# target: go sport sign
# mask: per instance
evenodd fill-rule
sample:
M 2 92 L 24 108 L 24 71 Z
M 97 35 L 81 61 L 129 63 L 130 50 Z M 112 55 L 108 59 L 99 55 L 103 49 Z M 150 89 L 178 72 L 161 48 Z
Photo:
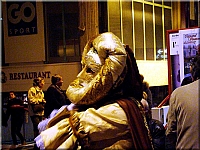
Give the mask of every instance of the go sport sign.
M 36 2 L 7 2 L 6 5 L 7 5 L 8 31 L 8 36 L 19 36 L 24 35 L 37 34 L 37 24 L 36 7 Z

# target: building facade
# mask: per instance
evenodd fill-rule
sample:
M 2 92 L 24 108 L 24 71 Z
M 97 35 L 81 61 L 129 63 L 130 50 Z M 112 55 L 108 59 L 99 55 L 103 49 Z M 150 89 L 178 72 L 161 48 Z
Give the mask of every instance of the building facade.
M 179 1 L 173 2 L 168 1 L 140 0 L 135 0 L 125 1 L 121 0 L 111 1 L 99 1 L 95 0 L 91 1 L 41 2 L 36 1 L 10 2 L 2 1 L 2 17 L 1 21 L 2 31 L 2 57 L 1 55 L 2 65 L 1 69 L 2 77 L 1 82 L 2 104 L 7 101 L 7 93 L 12 90 L 18 92 L 19 97 L 25 94 L 32 85 L 33 78 L 41 76 L 45 78 L 45 83 L 44 92 L 51 83 L 51 76 L 55 74 L 59 74 L 63 77 L 64 83 L 62 88 L 66 90 L 70 82 L 74 80 L 81 69 L 81 54 L 87 41 L 94 36 L 100 33 L 109 31 L 114 33 L 121 39 L 124 44 L 128 44 L 134 52 L 138 65 L 140 73 L 144 75 L 145 79 L 149 83 L 152 90 L 155 101 L 162 101 L 167 96 L 168 76 L 167 56 L 166 35 L 167 30 L 193 27 L 200 26 L 199 12 L 200 8 L 199 2 L 192 1 L 190 2 L 183 2 Z M 8 140 L 9 138 L 3 140 Z

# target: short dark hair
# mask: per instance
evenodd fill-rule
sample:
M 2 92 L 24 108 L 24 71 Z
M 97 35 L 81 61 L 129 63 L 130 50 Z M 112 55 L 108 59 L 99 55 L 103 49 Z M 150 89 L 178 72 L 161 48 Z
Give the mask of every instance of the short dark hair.
M 56 74 L 52 76 L 51 81 L 53 85 L 54 83 L 54 85 L 59 81 L 60 81 L 62 77 L 60 75 Z
M 16 98 L 16 93 L 13 91 L 9 91 L 9 94 L 8 94 L 10 98 L 10 94 L 13 93 Z
M 194 57 L 191 61 L 191 74 L 194 80 L 200 79 L 200 56 L 198 55 Z
M 33 86 L 39 86 L 39 83 L 43 80 L 45 79 L 41 77 L 39 77 L 34 79 L 33 80 Z
M 10 91 L 9 94 L 12 93 L 15 95 L 15 92 L 14 91 Z

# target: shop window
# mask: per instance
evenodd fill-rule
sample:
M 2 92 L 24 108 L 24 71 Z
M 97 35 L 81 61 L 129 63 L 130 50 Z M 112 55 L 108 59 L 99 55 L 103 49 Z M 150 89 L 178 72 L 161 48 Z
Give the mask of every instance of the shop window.
M 162 6 L 162 0 L 157 0 L 159 1 L 153 1 L 157 4 L 161 4 Z
M 160 7 L 155 7 L 155 29 L 156 45 L 156 59 L 158 60 L 162 60 L 164 59 L 163 55 L 164 57 L 163 42 L 163 37 L 162 22 L 162 8 Z
M 142 3 L 134 2 L 134 23 L 135 39 L 135 57 L 139 60 L 144 60 L 144 33 L 143 22 L 144 24 L 143 19 L 143 5 Z
M 132 4 L 130 0 L 130 2 L 124 1 L 126 2 L 122 2 L 122 18 L 125 18 L 122 21 L 123 27 L 122 25 L 123 29 L 122 27 L 123 32 L 123 36 L 122 38 L 124 42 L 125 43 L 129 45 L 129 47 L 131 47 L 132 49 L 133 45 L 133 30 L 132 15 Z
M 108 2 L 108 30 L 112 32 L 121 38 L 123 43 L 128 45 L 134 50 L 135 56 L 137 60 L 153 60 L 157 61 L 162 60 L 167 60 L 167 55 L 165 35 L 166 31 L 172 28 L 171 22 L 171 9 L 172 11 L 171 1 L 165 2 L 163 0 L 157 1 L 141 0 L 137 0 L 127 1 L 120 0 L 116 1 Z
M 146 60 L 154 60 L 154 35 L 153 20 L 153 6 L 151 5 L 146 5 L 145 3 L 144 7 L 145 13 L 145 40 L 149 42 L 146 42 Z
M 171 6 L 171 2 L 169 1 L 164 1 L 164 5 L 172 7 Z
M 108 30 L 114 33 L 116 36 L 121 37 L 121 15 L 119 9 L 120 11 L 120 5 L 119 1 L 108 1 Z
M 80 44 L 79 39 L 78 25 L 79 11 L 78 2 L 46 2 L 45 4 L 44 2 L 45 19 L 46 35 L 46 39 L 47 59 L 47 63 L 65 62 L 80 61 L 80 52 L 79 48 Z

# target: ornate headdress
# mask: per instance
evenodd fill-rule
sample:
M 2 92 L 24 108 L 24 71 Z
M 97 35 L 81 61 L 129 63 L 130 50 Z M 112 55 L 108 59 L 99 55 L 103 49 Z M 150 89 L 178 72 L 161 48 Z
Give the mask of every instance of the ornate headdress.
M 118 86 L 123 79 L 122 73 L 126 67 L 126 61 L 127 55 L 124 47 L 119 38 L 109 31 L 105 33 L 101 34 L 96 37 L 88 42 L 85 47 L 83 52 L 82 59 L 81 63 L 82 63 L 83 70 L 79 74 L 76 79 L 70 84 L 66 92 L 67 95 L 71 102 L 75 104 L 85 104 L 87 105 L 92 104 L 98 101 L 105 96 L 106 96 L 111 89 Z
M 121 42 L 119 38 L 110 32 L 106 32 L 99 35 L 93 39 L 90 40 L 86 45 L 83 52 L 82 59 L 81 64 L 82 62 L 82 71 L 78 74 L 77 78 L 70 84 L 66 92 L 67 96 L 72 103 L 77 104 L 89 105 L 95 103 L 109 94 L 114 94 L 117 92 L 121 92 L 125 96 L 130 96 L 134 97 L 139 100 L 142 98 L 142 83 L 135 58 L 133 52 L 128 46 L 124 46 Z

